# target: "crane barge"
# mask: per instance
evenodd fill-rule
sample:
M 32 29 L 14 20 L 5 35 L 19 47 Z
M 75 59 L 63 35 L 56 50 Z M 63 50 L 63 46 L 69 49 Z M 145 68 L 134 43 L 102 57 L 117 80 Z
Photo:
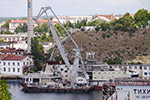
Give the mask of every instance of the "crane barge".
M 60 54 L 63 59 L 65 63 L 64 67 L 65 66 L 67 68 L 68 72 L 67 78 L 64 78 L 64 76 L 60 74 L 56 73 L 58 67 L 63 65 L 54 65 L 48 66 L 46 67 L 46 71 L 39 73 L 30 73 L 21 77 L 24 79 L 22 83 L 21 83 L 23 87 L 24 92 L 89 92 L 93 90 L 93 87 L 89 85 L 89 77 L 85 70 L 84 63 L 81 56 L 80 51 L 80 49 L 76 42 L 73 39 L 69 33 L 62 24 L 59 19 L 50 6 L 46 6 L 48 7 L 42 7 L 36 18 L 34 19 L 35 21 L 40 18 L 43 14 L 45 14 L 47 18 L 49 27 L 50 27 L 51 31 L 56 42 L 56 44 L 60 52 Z M 68 59 L 63 46 L 51 21 L 48 16 L 48 11 L 51 11 L 54 16 L 65 31 L 75 46 L 76 48 L 72 50 L 76 53 L 75 54 L 73 64 L 71 65 Z M 81 64 L 79 63 L 80 61 L 81 63 Z

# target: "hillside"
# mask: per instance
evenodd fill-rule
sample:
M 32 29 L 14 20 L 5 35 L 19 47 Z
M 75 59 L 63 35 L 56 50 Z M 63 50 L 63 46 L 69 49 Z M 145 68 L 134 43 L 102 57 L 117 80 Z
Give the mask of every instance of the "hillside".
M 98 61 L 106 62 L 109 58 L 110 59 L 118 58 L 122 60 L 122 63 L 127 63 L 125 62 L 130 61 L 130 63 L 133 63 L 132 60 L 133 60 L 139 56 L 146 56 L 150 55 L 150 29 L 145 29 L 141 30 L 137 30 L 137 31 L 133 33 L 129 32 L 115 31 L 110 31 L 104 32 L 106 31 L 92 32 L 77 32 L 73 34 L 73 37 L 79 46 L 83 48 L 82 54 L 84 57 L 85 60 L 85 52 L 89 51 L 97 53 L 96 54 L 96 56 L 95 56 Z M 68 39 L 65 43 L 65 47 L 68 53 L 71 50 L 70 48 L 74 48 L 74 46 L 72 42 Z M 142 61 L 138 60 L 139 61 L 134 63 L 138 63 L 140 62 L 142 63 L 147 63 L 145 62 L 141 62 Z M 73 54 L 71 53 L 69 53 L 69 54 Z M 148 58 L 150 58 L 149 56 Z

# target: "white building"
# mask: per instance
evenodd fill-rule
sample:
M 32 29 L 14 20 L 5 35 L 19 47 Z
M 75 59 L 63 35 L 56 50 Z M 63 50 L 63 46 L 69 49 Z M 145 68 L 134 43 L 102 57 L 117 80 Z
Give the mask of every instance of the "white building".
M 20 34 L 22 33 L 18 34 L 2 34 L 0 35 L 0 39 L 2 39 L 2 38 L 6 40 L 6 42 L 21 42 L 21 41 L 25 40 L 25 39 L 27 36 L 27 34 L 25 33 Z
M 22 75 L 24 72 L 24 68 L 27 67 L 32 66 L 33 65 L 33 61 L 30 57 L 29 59 L 29 56 L 25 56 L 13 55 L 0 55 L 0 72 L 1 74 L 12 75 Z
M 144 65 L 142 68 L 142 77 L 145 79 L 150 79 L 150 65 Z
M 92 20 L 92 16 L 58 16 L 58 17 L 61 22 L 61 23 L 65 23 L 69 21 L 72 23 L 77 23 L 77 21 L 87 20 L 87 22 L 91 21 Z M 57 20 L 54 16 L 53 21 L 57 21 Z
M 21 25 L 27 24 L 27 20 L 12 20 L 9 24 L 9 30 L 10 32 L 14 32 L 17 27 Z M 35 27 L 39 24 L 37 23 L 43 24 L 44 23 L 48 23 L 48 20 L 37 20 L 37 22 L 34 22 L 33 26 Z M 58 23 L 57 21 L 51 21 L 53 24 Z

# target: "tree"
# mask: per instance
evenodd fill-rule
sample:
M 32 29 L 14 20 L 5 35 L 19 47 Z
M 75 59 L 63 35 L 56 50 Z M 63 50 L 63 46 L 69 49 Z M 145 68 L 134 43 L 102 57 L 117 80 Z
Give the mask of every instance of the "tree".
M 16 33 L 23 32 L 23 33 L 27 32 L 27 24 L 25 23 L 22 25 L 21 23 L 15 30 Z
M 134 16 L 136 22 L 139 27 L 141 27 L 142 24 L 144 27 L 148 24 L 148 22 L 150 19 L 150 13 L 147 11 L 149 10 L 141 9 L 137 11 Z
M 2 39 L 1 37 L 0 42 L 6 42 L 6 41 L 3 37 Z
M 9 87 L 5 81 L 1 79 L 0 80 L 0 100 L 11 100 L 12 96 L 12 95 L 9 91 L 9 89 L 8 91 Z
M 132 32 L 130 31 L 134 32 L 136 29 L 135 21 L 134 18 L 133 18 L 129 15 L 131 14 L 127 12 L 125 15 L 117 20 L 115 20 L 111 22 L 110 21 L 111 27 L 112 29 L 117 30 L 125 31 L 129 31 Z
M 6 29 L 9 30 L 9 22 L 13 19 L 11 19 L 7 21 L 6 22 L 5 24 L 0 27 L 4 28 L 8 28 Z
M 112 58 L 108 59 L 107 63 L 110 64 L 121 64 L 122 62 L 122 60 L 118 57 L 114 57 L 116 58 Z
M 36 38 L 32 38 L 31 41 L 31 52 L 34 57 L 35 71 L 40 71 L 42 68 L 40 61 L 43 59 L 43 55 L 42 57 L 41 53 L 44 53 L 43 46 L 44 45 L 39 44 L 37 38 L 35 37 Z

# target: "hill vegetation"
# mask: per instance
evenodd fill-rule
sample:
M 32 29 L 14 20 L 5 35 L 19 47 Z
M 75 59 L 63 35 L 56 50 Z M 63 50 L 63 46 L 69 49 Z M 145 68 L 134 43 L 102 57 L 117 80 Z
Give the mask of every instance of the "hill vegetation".
M 128 32 L 109 30 L 111 31 L 101 31 L 95 32 L 97 31 L 87 32 L 78 32 L 74 34 L 73 33 L 73 37 L 79 46 L 83 48 L 82 55 L 84 56 L 84 60 L 87 51 L 95 52 L 96 54 L 95 56 L 98 61 L 107 62 L 111 64 L 115 64 L 128 63 L 135 63 L 133 62 L 131 61 L 136 58 L 138 56 L 149 56 L 150 54 L 150 38 L 149 40 L 150 34 L 150 29 L 140 29 L 133 32 Z M 69 48 L 74 48 L 74 47 L 70 39 L 65 42 L 65 47 L 68 53 L 69 52 L 72 50 Z M 140 59 L 138 62 L 134 62 L 136 63 L 146 63 L 144 62 L 140 62 Z

